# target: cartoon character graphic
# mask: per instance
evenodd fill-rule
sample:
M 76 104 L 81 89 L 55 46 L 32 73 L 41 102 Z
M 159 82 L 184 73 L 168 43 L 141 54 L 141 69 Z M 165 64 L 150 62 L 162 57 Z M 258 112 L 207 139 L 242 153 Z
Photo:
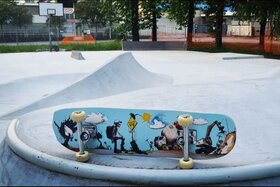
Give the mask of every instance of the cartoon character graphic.
M 68 144 L 71 139 L 72 142 L 73 138 L 73 134 L 77 131 L 77 123 L 71 120 L 70 117 L 68 119 L 63 121 L 64 122 L 61 122 L 60 126 L 54 121 L 55 126 L 58 128 L 59 133 L 64 139 L 64 143 L 62 145 L 66 147 L 70 148 L 69 144 Z
M 94 112 L 92 113 L 86 117 L 85 122 L 83 125 L 83 129 L 84 131 L 82 134 L 84 133 L 85 134 L 87 138 L 86 140 L 90 139 L 89 138 L 95 139 L 99 142 L 99 146 L 98 144 L 97 149 L 106 149 L 106 147 L 104 147 L 101 140 L 103 136 L 102 135 L 99 131 L 98 133 L 98 128 L 97 126 L 104 123 L 104 122 L 108 121 L 108 118 L 103 114 L 99 112 Z
M 177 121 L 172 124 L 163 128 L 163 129 L 161 132 L 161 136 L 159 136 L 155 137 L 154 142 L 154 146 L 157 147 L 158 150 L 177 150 L 182 149 L 183 143 L 183 132 L 182 128 L 178 123 Z
M 124 147 L 125 142 L 125 138 L 118 132 L 118 129 L 121 127 L 122 121 L 119 120 L 115 120 L 113 125 L 111 126 L 107 126 L 106 130 L 107 138 L 111 139 L 113 144 L 114 144 L 114 153 L 121 153 L 122 151 L 127 152 Z M 117 148 L 117 144 L 118 140 L 121 140 L 120 149 L 119 151 Z
M 148 122 L 150 120 L 151 116 L 150 114 L 146 113 L 142 114 L 144 115 L 130 113 L 130 117 L 128 122 L 127 123 L 128 126 L 130 130 L 128 131 L 131 133 L 131 137 L 132 141 L 130 142 L 131 146 L 133 152 L 140 154 L 147 154 L 147 152 L 145 151 L 140 150 L 138 144 L 137 145 L 135 138 L 134 140 L 134 135 L 135 127 L 136 127 L 138 123 L 136 119 L 136 116 L 141 116 L 143 121 L 144 122 Z
M 147 151 L 154 151 L 153 142 L 154 141 L 149 141 L 149 139 L 144 140 L 147 142 L 149 146 L 149 150 Z
M 217 155 L 226 154 L 231 151 L 232 148 L 235 142 L 235 131 L 228 133 L 224 129 L 226 128 L 218 121 L 216 120 L 210 124 L 207 128 L 206 134 L 205 137 L 201 138 L 202 139 L 197 140 L 197 132 L 195 131 L 190 131 L 190 136 L 191 140 L 190 143 L 195 145 L 197 148 L 195 152 L 199 154 L 203 153 L 207 155 L 210 154 L 215 154 Z M 213 144 L 212 138 L 211 137 L 211 133 L 215 125 L 218 129 L 218 133 L 216 134 L 217 138 L 217 142 Z

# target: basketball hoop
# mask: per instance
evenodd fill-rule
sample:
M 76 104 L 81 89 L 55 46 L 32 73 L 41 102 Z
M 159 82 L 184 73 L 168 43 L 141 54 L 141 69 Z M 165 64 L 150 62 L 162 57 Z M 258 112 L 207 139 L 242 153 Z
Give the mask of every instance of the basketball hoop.
M 49 34 L 49 47 L 51 52 L 54 48 L 54 50 L 57 51 L 59 50 L 57 46 L 53 46 L 52 44 L 52 40 L 51 35 L 52 35 L 51 28 L 52 17 L 60 17 L 64 16 L 63 8 L 63 4 L 61 3 L 41 3 L 40 1 L 39 6 L 39 15 L 42 16 L 47 16 L 49 18 L 48 22 L 49 22 L 48 26 Z
M 64 16 L 63 8 L 63 4 L 61 3 L 41 3 L 40 1 L 39 6 L 39 15 L 42 16 L 58 16 L 56 17 Z
M 56 9 L 47 9 L 47 14 L 51 16 L 56 15 Z

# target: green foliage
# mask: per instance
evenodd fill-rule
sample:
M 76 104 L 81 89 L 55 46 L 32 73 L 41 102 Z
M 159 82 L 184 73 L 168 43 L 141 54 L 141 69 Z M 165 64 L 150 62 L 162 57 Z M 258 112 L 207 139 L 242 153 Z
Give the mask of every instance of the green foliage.
M 274 35 L 279 36 L 280 36 L 280 10 L 279 10 L 275 12 L 273 22 L 274 28 L 273 32 L 274 30 Z
M 176 23 L 179 27 L 179 29 L 183 29 L 182 28 L 187 26 L 188 24 L 189 9 L 189 5 L 190 1 L 188 0 L 173 0 L 170 4 L 167 9 L 168 17 L 170 19 L 176 22 Z
M 113 31 L 124 37 L 128 36 L 127 35 L 132 33 L 132 28 L 138 28 L 138 26 L 133 27 L 132 14 L 132 3 L 139 1 L 123 0 L 108 0 L 104 1 L 96 0 L 86 0 L 80 1 L 76 4 L 76 17 L 82 21 L 82 23 L 97 27 L 107 24 L 111 25 L 116 24 L 117 27 Z M 165 4 L 164 0 L 139 0 L 140 9 L 138 19 L 139 19 L 139 29 L 152 28 L 152 14 L 155 10 L 157 18 L 161 17 L 163 13 L 163 9 L 158 8 Z
M 77 50 L 84 51 L 98 51 L 115 50 L 120 50 L 122 49 L 121 44 L 119 41 L 111 41 L 107 42 L 98 42 L 94 44 L 79 44 L 63 45 L 59 46 L 67 51 Z
M 104 17 L 103 17 L 105 21 L 103 21 L 109 23 L 109 25 L 113 25 L 111 24 L 119 22 L 118 21 L 118 16 L 116 15 L 117 11 L 116 12 L 115 4 L 114 0 L 107 0 L 103 2 L 103 6 L 101 6 L 101 12 L 103 13 Z
M 77 18 L 81 20 L 82 22 L 91 26 L 99 27 L 100 26 L 104 26 L 106 23 L 104 12 L 102 11 L 104 6 L 104 2 L 99 0 L 87 0 L 85 1 L 81 1 L 76 4 L 76 14 Z
M 227 6 L 233 6 L 234 4 L 233 0 L 205 0 L 204 2 L 208 5 L 206 6 L 205 7 L 201 9 L 206 15 L 206 17 L 210 17 L 211 14 L 211 17 L 217 17 L 217 14 L 222 13 L 220 12 L 224 13 L 224 7 Z M 215 22 L 217 21 L 216 19 Z M 212 19 L 211 21 L 213 21 Z
M 140 28 L 143 29 L 151 28 L 153 25 L 152 21 L 153 17 L 153 13 L 154 13 L 157 19 L 161 18 L 165 10 L 166 4 L 167 3 L 163 0 L 143 0 L 140 2 L 142 9 L 140 15 Z
M 59 48 L 64 49 L 67 51 L 77 50 L 84 51 L 93 51 L 120 50 L 122 49 L 121 44 L 119 41 L 110 41 L 106 42 L 100 42 L 93 44 L 76 44 L 64 45 L 60 45 Z M 16 46 L 8 45 L 0 45 L 0 53 L 10 53 L 27 52 L 46 51 L 50 50 L 49 49 L 49 45 L 20 45 Z
M 156 28 L 156 22 L 152 20 L 154 19 L 158 19 L 162 16 L 164 12 L 164 8 L 166 4 L 166 0 L 140 0 L 139 3 L 139 12 L 138 16 L 139 24 L 138 22 L 139 28 L 139 29 Z M 136 27 L 137 28 L 138 26 L 133 27 L 133 23 L 135 24 L 132 20 L 132 1 L 122 0 L 114 0 L 113 3 L 115 11 L 116 19 L 118 24 L 117 28 L 114 31 L 123 36 L 127 36 L 127 35 L 132 33 L 132 29 Z
M 26 7 L 17 5 L 16 4 L 14 0 L 0 0 L 0 23 L 1 27 L 6 24 L 8 24 L 10 23 L 19 27 L 22 27 L 32 22 L 32 15 L 31 15 Z
M 130 1 L 124 0 L 114 0 L 113 3 L 115 11 L 116 23 L 118 24 L 117 28 L 113 31 L 117 32 L 120 35 L 124 36 L 131 32 L 132 28 L 131 19 L 132 16 L 131 11 L 131 5 Z
M 235 9 L 236 11 L 236 15 L 238 19 L 243 21 L 246 20 L 254 20 L 259 21 L 260 25 L 260 38 L 259 42 L 260 46 L 264 46 L 264 43 L 265 29 L 268 21 L 273 23 L 275 28 L 271 30 L 279 31 L 278 26 L 280 23 L 278 18 L 278 14 L 280 7 L 280 0 L 270 0 L 269 2 L 265 0 L 251 0 L 247 2 L 248 1 L 242 0 L 234 0 L 239 3 L 235 5 Z M 272 31 L 271 34 L 273 34 Z
M 48 50 L 49 48 L 49 46 L 47 45 L 24 45 L 18 46 L 6 45 L 0 45 L 0 53 L 11 53 L 28 52 L 37 52 L 35 51 L 39 49 Z
M 14 8 L 13 10 L 13 8 L 17 5 L 16 4 L 14 0 L 0 0 L 0 24 L 1 26 L 8 23 L 12 18 L 14 14 L 13 13 Z
M 269 2 L 266 0 L 249 0 L 251 1 L 243 0 L 235 0 L 235 8 L 236 14 L 235 14 L 239 19 L 240 20 L 250 20 L 252 19 L 258 21 L 262 21 L 267 19 L 271 19 L 275 13 L 279 10 L 280 6 L 280 0 L 269 0 Z
M 12 15 L 11 24 L 12 24 L 21 28 L 22 27 L 28 24 L 32 23 L 32 15 L 25 6 L 20 6 L 16 5 L 18 6 L 14 6 L 12 12 L 13 12 Z

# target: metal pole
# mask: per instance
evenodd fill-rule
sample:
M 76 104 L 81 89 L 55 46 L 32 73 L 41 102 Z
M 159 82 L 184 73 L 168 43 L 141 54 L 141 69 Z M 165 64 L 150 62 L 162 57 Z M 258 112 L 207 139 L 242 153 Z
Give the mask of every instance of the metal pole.
M 51 32 L 51 23 L 52 15 L 49 15 L 49 50 L 52 51 L 52 45 Z

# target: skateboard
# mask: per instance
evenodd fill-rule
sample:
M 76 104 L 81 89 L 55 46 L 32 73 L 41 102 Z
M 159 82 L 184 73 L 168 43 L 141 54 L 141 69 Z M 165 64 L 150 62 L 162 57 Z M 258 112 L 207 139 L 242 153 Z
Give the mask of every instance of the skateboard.
M 113 154 L 157 155 L 181 156 L 184 145 L 184 142 L 188 140 L 188 152 L 192 158 L 203 159 L 208 159 L 220 157 L 226 155 L 233 149 L 236 139 L 236 130 L 234 122 L 230 117 L 220 114 L 213 114 L 199 113 L 180 111 L 153 110 L 135 109 L 102 108 L 69 108 L 56 111 L 53 116 L 53 129 L 58 142 L 65 147 L 69 149 L 78 152 L 80 146 L 89 152 L 98 152 Z M 188 128 L 188 131 L 184 131 L 183 127 L 178 122 L 179 115 L 186 114 L 192 116 L 193 120 Z M 74 120 L 71 117 L 74 111 L 82 111 L 83 115 L 79 116 Z M 184 132 L 189 135 L 184 141 Z M 78 115 L 82 113 L 78 112 Z

